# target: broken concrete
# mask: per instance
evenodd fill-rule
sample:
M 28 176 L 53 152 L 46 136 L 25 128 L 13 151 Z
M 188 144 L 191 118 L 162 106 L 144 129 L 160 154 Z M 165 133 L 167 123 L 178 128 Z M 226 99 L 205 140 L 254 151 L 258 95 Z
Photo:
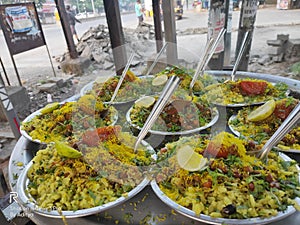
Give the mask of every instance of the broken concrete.
M 56 83 L 46 83 L 41 85 L 38 87 L 39 92 L 40 91 L 44 91 L 45 92 L 52 93 L 57 86 Z
M 91 61 L 89 57 L 79 56 L 78 58 L 72 59 L 71 57 L 67 56 L 63 62 L 61 64 L 61 68 L 64 73 L 69 74 L 83 75 L 84 74 L 84 70 L 88 68 L 91 63 Z
M 267 43 L 269 47 L 268 52 L 268 54 L 273 62 L 277 62 L 275 63 L 286 61 L 294 57 L 300 57 L 300 39 L 289 39 L 289 35 L 287 34 L 278 34 L 276 40 L 267 40 Z

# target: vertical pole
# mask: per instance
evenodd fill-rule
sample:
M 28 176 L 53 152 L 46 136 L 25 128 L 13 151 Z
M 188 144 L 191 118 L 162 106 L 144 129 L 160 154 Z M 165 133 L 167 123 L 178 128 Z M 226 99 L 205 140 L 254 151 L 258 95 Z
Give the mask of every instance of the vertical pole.
M 64 1 L 62 0 L 55 0 L 55 1 L 60 18 L 64 34 L 68 48 L 69 52 L 71 58 L 74 59 L 78 57 L 78 52 L 77 54 L 76 48 L 71 31 L 69 24 L 68 17 L 65 8 Z
M 225 3 L 225 26 L 224 26 L 226 29 L 225 38 L 224 43 L 225 41 L 224 58 L 224 65 L 225 67 L 229 67 L 231 64 L 231 42 L 232 24 L 233 5 L 233 1 L 231 0 L 226 0 Z
M 48 56 L 52 69 L 54 76 L 55 77 L 56 77 L 56 73 L 53 65 L 53 61 L 52 63 L 50 52 L 48 47 L 46 43 L 46 47 Z
M 111 44 L 113 50 L 113 54 L 116 72 L 119 75 L 121 75 L 124 68 L 127 62 L 127 58 L 125 44 L 125 40 L 122 27 L 118 1 L 107 0 L 103 0 L 106 16 L 109 32 Z
M 216 38 L 221 30 L 226 27 L 225 26 L 225 0 L 211 0 L 209 12 L 208 27 L 208 39 L 212 38 L 210 37 Z M 208 65 L 210 69 L 222 70 L 223 69 L 224 57 L 224 39 L 220 41 L 220 42 L 216 49 L 214 54 Z
M 167 52 L 167 63 L 170 65 L 177 65 L 178 63 L 177 43 L 176 36 L 175 16 L 174 15 L 174 5 L 173 0 L 168 1 L 164 0 L 162 2 L 162 7 L 164 19 L 165 39 L 165 40 L 168 44 L 166 52 Z
M 156 43 L 156 47 L 158 53 L 161 49 L 163 45 L 162 28 L 161 19 L 160 4 L 160 0 L 152 0 L 153 9 L 154 23 L 155 35 Z
M 95 12 L 94 0 L 91 0 L 92 8 L 94 14 L 95 16 L 96 10 Z
M 19 75 L 15 61 L 13 56 L 10 52 L 10 56 L 15 70 L 18 81 L 20 86 L 22 86 L 22 83 Z
M 41 30 L 42 39 L 44 40 L 44 44 L 45 44 L 49 60 L 53 71 L 54 77 L 56 77 L 56 74 L 54 69 L 53 62 L 52 62 L 49 49 L 47 45 L 44 33 L 42 29 L 39 30 Z M 36 13 L 37 11 L 36 6 L 34 2 L 33 3 L 35 10 Z M 41 28 L 41 25 L 39 21 L 38 22 L 40 28 Z
M 3 71 L 8 85 L 10 86 L 11 85 L 6 72 L 4 65 L 1 58 L 0 59 L 1 66 Z
M 20 124 L 19 120 L 15 112 L 12 104 L 9 98 L 7 91 L 6 91 L 4 83 L 0 73 L 0 108 L 2 108 L 5 115 L 10 125 L 12 131 L 15 137 L 15 138 L 19 138 L 21 136 L 19 128 Z
M 246 32 L 249 31 L 249 39 L 248 44 L 246 47 L 245 52 L 241 59 L 240 66 L 239 64 L 238 70 L 247 71 L 250 55 L 250 51 L 251 47 L 254 28 L 254 24 L 256 19 L 257 5 L 257 1 L 259 0 L 243 0 L 240 15 L 240 17 L 238 35 L 236 48 L 235 57 L 237 57 L 239 50 Z

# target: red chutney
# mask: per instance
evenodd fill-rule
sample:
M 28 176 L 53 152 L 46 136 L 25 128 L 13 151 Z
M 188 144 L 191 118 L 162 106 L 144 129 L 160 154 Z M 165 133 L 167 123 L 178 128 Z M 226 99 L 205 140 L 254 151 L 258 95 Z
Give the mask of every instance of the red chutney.
M 239 83 L 239 87 L 243 95 L 248 95 L 252 96 L 256 95 L 260 95 L 264 93 L 267 87 L 267 83 L 263 81 L 242 81 Z
M 104 127 L 98 128 L 94 130 L 89 130 L 84 133 L 82 137 L 82 141 L 83 143 L 88 145 L 89 146 L 96 146 L 102 141 L 106 141 L 110 139 L 116 138 L 117 134 L 121 131 L 121 126 L 107 126 L 109 127 Z

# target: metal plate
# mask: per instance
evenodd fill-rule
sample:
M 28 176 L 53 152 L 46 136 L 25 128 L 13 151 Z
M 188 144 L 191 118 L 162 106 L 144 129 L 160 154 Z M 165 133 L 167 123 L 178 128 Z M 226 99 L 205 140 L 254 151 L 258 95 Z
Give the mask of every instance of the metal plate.
M 163 131 L 151 130 L 150 128 L 149 133 L 151 133 L 156 135 L 167 136 L 176 136 L 193 134 L 198 133 L 213 126 L 218 121 L 219 117 L 219 113 L 217 109 L 216 108 L 212 108 L 212 118 L 210 122 L 207 125 L 200 127 L 194 129 L 181 131 L 177 132 L 171 132 Z M 131 119 L 130 118 L 130 114 L 133 107 L 132 107 L 127 111 L 126 116 L 126 120 L 129 124 L 131 126 L 139 130 L 143 129 L 142 128 L 132 123 Z
M 25 167 L 18 178 L 16 188 L 18 195 L 19 204 L 21 204 L 28 210 L 30 210 L 38 214 L 46 217 L 57 218 L 62 218 L 63 215 L 67 218 L 75 218 L 82 217 L 99 213 L 105 211 L 123 203 L 136 195 L 146 187 L 150 182 L 149 178 L 145 177 L 142 182 L 130 191 L 125 197 L 121 197 L 113 201 L 96 207 L 74 211 L 66 211 L 58 212 L 58 210 L 54 208 L 46 209 L 39 207 L 36 203 L 33 197 L 28 193 L 27 188 L 29 181 L 27 174 L 29 170 L 33 163 L 32 159 Z M 156 154 L 153 148 L 146 142 L 142 141 L 142 145 L 146 147 L 149 151 L 153 153 L 150 157 L 156 160 Z
M 225 224 L 240 225 L 267 224 L 275 222 L 281 220 L 286 217 L 296 212 L 295 208 L 291 206 L 288 206 L 287 210 L 283 212 L 279 212 L 277 216 L 262 219 L 260 218 L 238 219 L 215 218 L 203 214 L 197 215 L 196 216 L 195 212 L 189 209 L 178 204 L 165 195 L 160 189 L 158 185 L 155 180 L 151 180 L 151 186 L 156 195 L 166 204 L 181 214 L 193 219 L 197 221 L 203 222 L 211 224 Z M 291 159 L 286 155 L 282 153 L 280 153 L 280 157 L 284 160 L 286 161 L 290 161 Z M 295 200 L 300 204 L 300 197 Z M 300 172 L 299 174 L 299 181 L 300 179 Z M 300 169 L 298 165 L 297 167 L 299 169 Z
M 250 78 L 254 78 L 268 81 L 274 83 L 282 82 L 287 84 L 289 87 L 291 89 L 300 91 L 300 81 L 292 79 L 285 77 L 267 74 L 257 73 L 248 72 L 238 71 L 236 74 L 236 78 L 239 79 Z M 231 72 L 232 71 L 216 71 L 210 70 L 212 71 L 205 71 L 205 73 L 207 73 L 211 75 L 218 77 L 217 78 L 225 80 L 230 78 Z
M 34 139 L 25 131 L 23 125 L 22 127 L 22 123 L 20 127 L 20 132 L 22 136 L 23 136 L 27 139 L 35 143 L 41 144 L 45 144 L 38 139 Z M 29 122 L 35 118 L 36 116 L 41 115 L 41 110 L 43 109 L 39 109 L 31 114 L 25 118 L 22 122 L 23 123 Z M 113 114 L 111 118 L 112 122 L 111 125 L 115 125 L 118 120 L 118 112 L 115 108 L 111 108 L 113 109 L 111 110 Z M 64 104 L 66 102 L 61 102 L 60 105 Z M 74 102 L 76 101 L 71 101 Z
M 230 125 L 230 122 L 234 120 L 236 117 L 236 115 L 232 115 L 229 119 L 228 122 L 228 126 L 231 132 L 238 137 L 241 137 L 242 136 L 239 131 L 235 130 L 233 126 Z M 283 149 L 277 146 L 273 148 L 275 149 L 283 152 L 296 153 L 300 154 L 300 148 L 299 150 L 295 149 Z
M 94 81 L 92 81 L 88 83 L 84 86 L 82 88 L 80 91 L 80 96 L 82 96 L 86 94 L 87 92 L 92 90 L 93 86 L 94 83 L 98 81 L 96 80 Z M 115 101 L 110 104 L 114 106 L 117 107 L 121 107 L 123 105 L 128 105 L 128 104 L 132 105 L 137 98 L 134 98 L 134 99 L 122 102 L 115 102 Z M 147 76 L 136 76 L 139 78 L 144 79 L 149 78 L 153 78 L 153 76 L 151 75 Z M 105 102 L 103 103 L 107 103 L 109 102 Z M 100 82 L 101 84 L 101 81 Z
M 289 86 L 295 88 L 300 85 L 299 82 L 288 78 L 284 78 L 282 77 L 278 79 L 278 76 L 271 75 L 267 74 L 261 74 L 248 72 L 244 72 L 238 71 L 236 75 L 236 79 L 238 79 L 253 78 L 267 81 L 274 85 L 279 82 L 285 83 Z M 213 103 L 214 105 L 219 106 L 231 108 L 237 108 L 241 107 L 250 106 L 261 105 L 265 103 L 264 101 L 260 102 L 244 103 L 229 104 L 225 105 L 218 103 Z M 230 71 L 206 71 L 206 73 L 207 73 L 225 81 L 225 80 L 230 79 L 231 73 Z M 288 96 L 291 90 L 287 90 L 286 95 Z

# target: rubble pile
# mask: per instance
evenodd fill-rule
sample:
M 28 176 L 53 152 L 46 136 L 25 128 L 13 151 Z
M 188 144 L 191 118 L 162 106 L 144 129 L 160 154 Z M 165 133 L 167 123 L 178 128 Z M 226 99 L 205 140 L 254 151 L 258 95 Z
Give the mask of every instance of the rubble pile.
M 76 48 L 80 56 L 86 57 L 90 59 L 97 68 L 101 70 L 108 70 L 113 69 L 114 65 L 113 53 L 111 46 L 109 32 L 108 28 L 104 25 L 101 24 L 96 27 L 92 27 L 86 32 L 82 36 Z M 142 60 L 143 54 L 154 47 L 148 43 L 155 40 L 155 35 L 153 26 L 149 25 L 144 26 L 140 26 L 136 29 L 124 29 L 124 35 L 126 51 L 132 53 L 133 51 L 136 55 L 133 65 L 139 64 Z
M 278 34 L 276 40 L 267 40 L 268 49 L 267 54 L 260 57 L 251 57 L 249 64 L 249 71 L 253 72 L 271 74 L 278 75 L 295 79 L 300 80 L 299 74 L 294 74 L 291 69 L 295 63 L 299 62 L 300 58 L 300 39 L 290 39 L 288 34 Z

